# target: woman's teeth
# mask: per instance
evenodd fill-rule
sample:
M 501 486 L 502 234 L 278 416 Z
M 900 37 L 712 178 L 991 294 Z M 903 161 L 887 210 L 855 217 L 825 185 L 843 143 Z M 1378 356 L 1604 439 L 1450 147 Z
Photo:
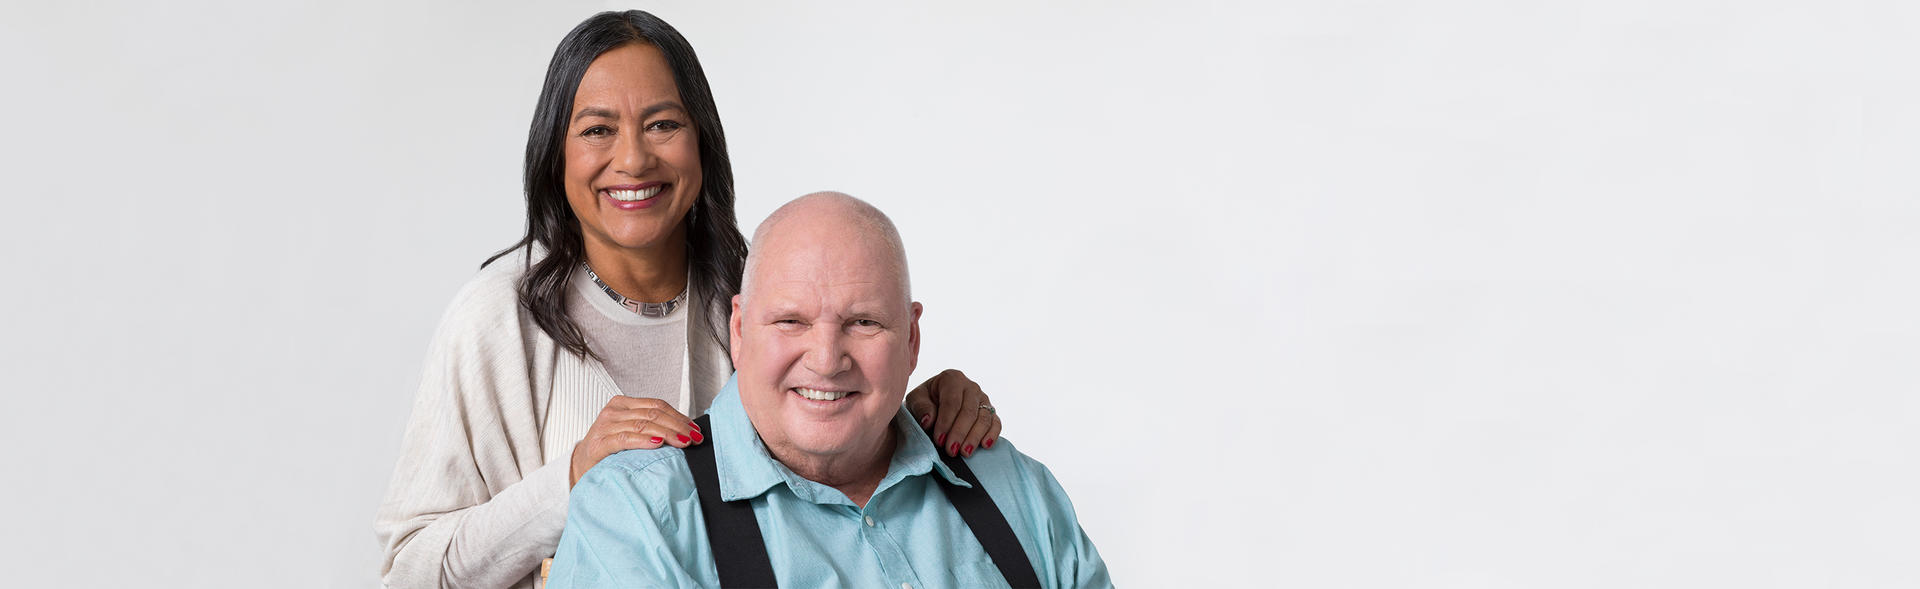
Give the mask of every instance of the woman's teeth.
M 808 399 L 818 401 L 834 401 L 848 396 L 852 392 L 836 392 L 822 391 L 806 388 L 795 388 L 794 390 L 800 395 Z
M 658 185 L 647 188 L 638 190 L 622 190 L 608 191 L 609 196 L 616 200 L 626 202 L 632 202 L 644 200 L 654 197 L 660 192 L 662 186 Z

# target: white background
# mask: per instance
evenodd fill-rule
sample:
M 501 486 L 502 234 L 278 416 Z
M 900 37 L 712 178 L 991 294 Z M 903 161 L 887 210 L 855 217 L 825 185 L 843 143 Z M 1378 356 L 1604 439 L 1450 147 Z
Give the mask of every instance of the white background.
M 1321 2 L 998 2 L 779 4 L 668 2 L 646 5 L 690 38 L 709 72 L 733 151 L 744 231 L 793 195 L 839 189 L 876 202 L 903 227 L 925 316 L 922 368 L 961 367 L 989 389 L 1019 447 L 1051 465 L 1123 586 L 1452 587 L 1912 587 L 1920 584 L 1920 275 L 1920 178 L 1920 13 L 1911 2 Z M 445 303 L 485 256 L 521 235 L 523 142 L 545 66 L 561 36 L 602 2 L 9 3 L 0 16 L 4 184 L 0 444 L 7 454 L 1 536 L 9 586 L 369 587 L 378 583 L 372 517 L 390 476 L 429 336 Z

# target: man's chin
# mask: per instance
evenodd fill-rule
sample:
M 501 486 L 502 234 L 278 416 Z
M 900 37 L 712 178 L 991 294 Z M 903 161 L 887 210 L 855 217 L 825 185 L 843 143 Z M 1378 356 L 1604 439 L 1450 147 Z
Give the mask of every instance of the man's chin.
M 871 445 L 886 437 L 885 432 L 871 432 L 853 423 L 831 423 L 809 422 L 803 421 L 789 424 L 787 439 L 791 448 L 802 453 L 822 458 L 862 452 L 871 449 Z

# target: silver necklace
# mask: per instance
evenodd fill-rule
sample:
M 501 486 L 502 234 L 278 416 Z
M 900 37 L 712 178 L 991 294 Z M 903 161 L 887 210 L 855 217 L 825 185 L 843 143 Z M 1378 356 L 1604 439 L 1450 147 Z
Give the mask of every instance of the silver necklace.
M 616 303 L 642 316 L 652 318 L 662 318 L 674 312 L 685 300 L 687 293 L 685 289 L 671 300 L 661 303 L 651 303 L 630 299 L 618 293 L 604 282 L 598 276 L 584 261 L 582 265 L 594 283 Z

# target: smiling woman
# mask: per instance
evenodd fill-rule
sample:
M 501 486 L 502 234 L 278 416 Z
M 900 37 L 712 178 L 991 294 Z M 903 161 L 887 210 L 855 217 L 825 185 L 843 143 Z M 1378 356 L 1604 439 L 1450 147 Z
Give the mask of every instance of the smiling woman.
M 747 243 L 736 226 L 731 169 L 724 135 L 704 73 L 690 46 L 670 25 L 642 11 L 597 14 L 566 35 L 551 60 L 528 137 L 524 176 L 528 222 L 524 238 L 492 257 L 454 299 L 434 336 L 398 463 L 375 527 L 387 554 L 382 577 L 390 587 L 531 587 L 541 561 L 554 553 L 566 515 L 569 489 L 588 470 L 616 451 L 701 444 L 706 436 L 686 417 L 703 413 L 733 370 L 725 331 L 731 298 L 739 292 Z M 996 440 L 1001 427 L 979 387 L 956 371 L 945 371 L 909 393 L 908 408 L 958 455 Z

